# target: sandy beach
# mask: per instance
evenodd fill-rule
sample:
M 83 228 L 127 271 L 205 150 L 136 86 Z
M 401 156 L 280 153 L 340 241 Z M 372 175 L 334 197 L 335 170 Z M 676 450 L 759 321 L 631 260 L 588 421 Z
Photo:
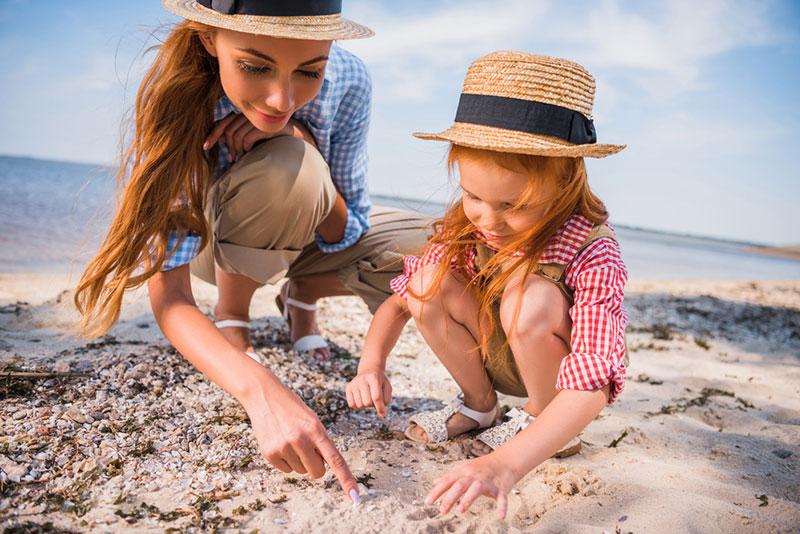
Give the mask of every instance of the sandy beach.
M 306 361 L 289 349 L 286 326 L 273 305 L 274 288 L 259 290 L 254 301 L 254 340 L 264 361 L 318 413 L 363 486 L 364 502 L 356 509 L 347 502 L 330 474 L 318 481 L 279 473 L 260 458 L 243 410 L 233 399 L 209 382 L 171 349 L 154 323 L 144 291 L 129 294 L 121 321 L 107 337 L 88 343 L 68 334 L 77 316 L 71 306 L 71 279 L 64 274 L 0 274 L 0 437 L 0 524 L 5 532 L 78 531 L 200 532 L 218 530 L 310 532 L 798 532 L 800 517 L 800 281 L 738 282 L 633 282 L 628 289 L 630 368 L 626 388 L 617 404 L 605 410 L 582 434 L 584 448 L 578 456 L 545 462 L 519 482 L 511 496 L 507 522 L 497 522 L 490 500 L 480 500 L 469 512 L 441 517 L 420 502 L 434 480 L 463 458 L 467 437 L 433 449 L 406 441 L 401 432 L 410 412 L 439 406 L 455 394 L 455 387 L 413 326 L 409 324 L 390 360 L 389 372 L 396 396 L 385 421 L 372 413 L 347 410 L 342 388 L 354 373 L 370 314 L 359 300 L 350 297 L 322 300 L 321 329 L 334 346 L 335 359 L 325 363 Z M 202 310 L 211 311 L 216 290 L 194 279 L 195 293 Z M 521 401 L 503 397 L 500 401 L 512 407 Z

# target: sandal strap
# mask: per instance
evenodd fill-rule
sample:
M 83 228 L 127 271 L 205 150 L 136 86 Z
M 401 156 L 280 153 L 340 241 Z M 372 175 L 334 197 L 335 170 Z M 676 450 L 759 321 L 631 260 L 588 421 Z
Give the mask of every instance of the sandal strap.
M 250 322 L 242 320 L 229 319 L 227 320 L 214 321 L 214 325 L 218 328 L 224 328 L 233 327 L 250 328 Z
M 293 343 L 293 349 L 300 353 L 312 351 L 322 348 L 325 348 L 329 346 L 325 338 L 317 334 L 310 334 L 312 335 L 307 335 L 300 338 Z
M 299 301 L 295 299 L 290 297 L 286 297 L 284 301 L 285 304 L 308 311 L 316 311 L 318 307 L 314 304 L 310 304 L 305 302 Z
M 469 408 L 464 405 L 463 398 L 463 394 L 460 394 L 450 402 L 448 406 L 439 410 L 424 412 L 416 414 L 409 419 L 409 423 L 414 423 L 425 431 L 428 437 L 427 444 L 432 445 L 446 442 L 449 439 L 447 431 L 446 422 L 457 412 L 462 414 L 478 423 L 478 428 L 485 428 L 493 424 L 497 418 L 498 408 L 497 404 L 490 412 L 481 412 Z
M 477 436 L 476 439 L 484 443 L 495 450 L 504 444 L 529 425 L 535 418 L 523 410 L 516 408 L 512 408 L 507 414 L 509 420 L 486 430 Z

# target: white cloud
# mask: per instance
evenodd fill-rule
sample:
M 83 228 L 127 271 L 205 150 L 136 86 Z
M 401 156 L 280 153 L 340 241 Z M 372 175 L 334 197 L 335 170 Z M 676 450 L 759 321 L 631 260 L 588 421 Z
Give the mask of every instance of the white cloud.
M 737 0 L 673 1 L 656 4 L 654 8 L 611 0 L 577 6 L 547 1 L 506 0 L 490 2 L 466 1 L 431 6 L 413 15 L 400 15 L 373 2 L 352 5 L 349 14 L 373 27 L 377 33 L 376 37 L 360 42 L 349 42 L 344 45 L 361 55 L 397 99 L 430 100 L 432 93 L 441 82 L 451 83 L 453 75 L 462 75 L 471 60 L 496 49 L 522 49 L 565 56 L 586 64 L 591 69 L 624 69 L 624 77 L 631 79 L 654 98 L 674 97 L 703 87 L 703 67 L 709 59 L 734 49 L 775 43 L 785 39 L 771 24 L 774 3 Z

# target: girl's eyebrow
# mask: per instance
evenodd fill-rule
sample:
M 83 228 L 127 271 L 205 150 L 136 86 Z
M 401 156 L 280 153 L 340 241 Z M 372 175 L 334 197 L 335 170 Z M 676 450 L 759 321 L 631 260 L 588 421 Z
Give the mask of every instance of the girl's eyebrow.
M 264 53 L 252 48 L 238 48 L 238 50 L 255 56 L 270 62 L 277 64 L 277 61 L 270 56 Z M 320 62 L 321 61 L 325 61 L 330 58 L 326 55 L 321 55 L 316 57 L 309 60 L 303 62 L 298 65 L 301 66 L 305 66 Z

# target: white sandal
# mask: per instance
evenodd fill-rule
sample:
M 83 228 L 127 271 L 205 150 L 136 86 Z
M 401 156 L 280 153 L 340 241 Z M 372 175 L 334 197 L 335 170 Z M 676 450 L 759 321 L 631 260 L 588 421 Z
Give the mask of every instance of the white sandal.
M 517 434 L 524 429 L 534 420 L 533 416 L 523 410 L 516 408 L 512 408 L 506 415 L 508 420 L 483 432 L 476 437 L 476 440 L 482 442 L 494 450 L 496 450 L 511 439 Z M 578 453 L 581 449 L 581 440 L 576 436 L 552 456 L 555 458 L 564 458 Z
M 426 432 L 428 440 L 424 441 L 410 433 L 410 425 L 405 432 L 405 436 L 410 440 L 431 445 L 443 443 L 449 439 L 447 431 L 446 422 L 456 413 L 462 414 L 478 423 L 478 429 L 486 428 L 496 423 L 499 413 L 499 407 L 498 403 L 490 412 L 479 412 L 465 406 L 463 400 L 463 394 L 459 394 L 448 406 L 439 410 L 417 413 L 409 419 L 409 425 L 413 423 Z
M 300 301 L 287 296 L 283 296 L 281 287 L 281 291 L 276 297 L 275 301 L 278 308 L 291 331 L 291 322 L 289 310 L 290 306 L 302 309 L 308 311 L 317 311 L 317 306 Z M 310 334 L 297 339 L 292 346 L 297 353 L 312 352 L 324 348 L 330 348 L 325 338 L 318 334 Z
M 215 321 L 214 324 L 218 329 L 225 328 L 234 327 L 245 328 L 250 329 L 250 322 L 242 320 L 229 319 L 225 320 Z M 260 357 L 256 352 L 252 351 L 246 351 L 245 354 L 258 363 L 263 364 Z

